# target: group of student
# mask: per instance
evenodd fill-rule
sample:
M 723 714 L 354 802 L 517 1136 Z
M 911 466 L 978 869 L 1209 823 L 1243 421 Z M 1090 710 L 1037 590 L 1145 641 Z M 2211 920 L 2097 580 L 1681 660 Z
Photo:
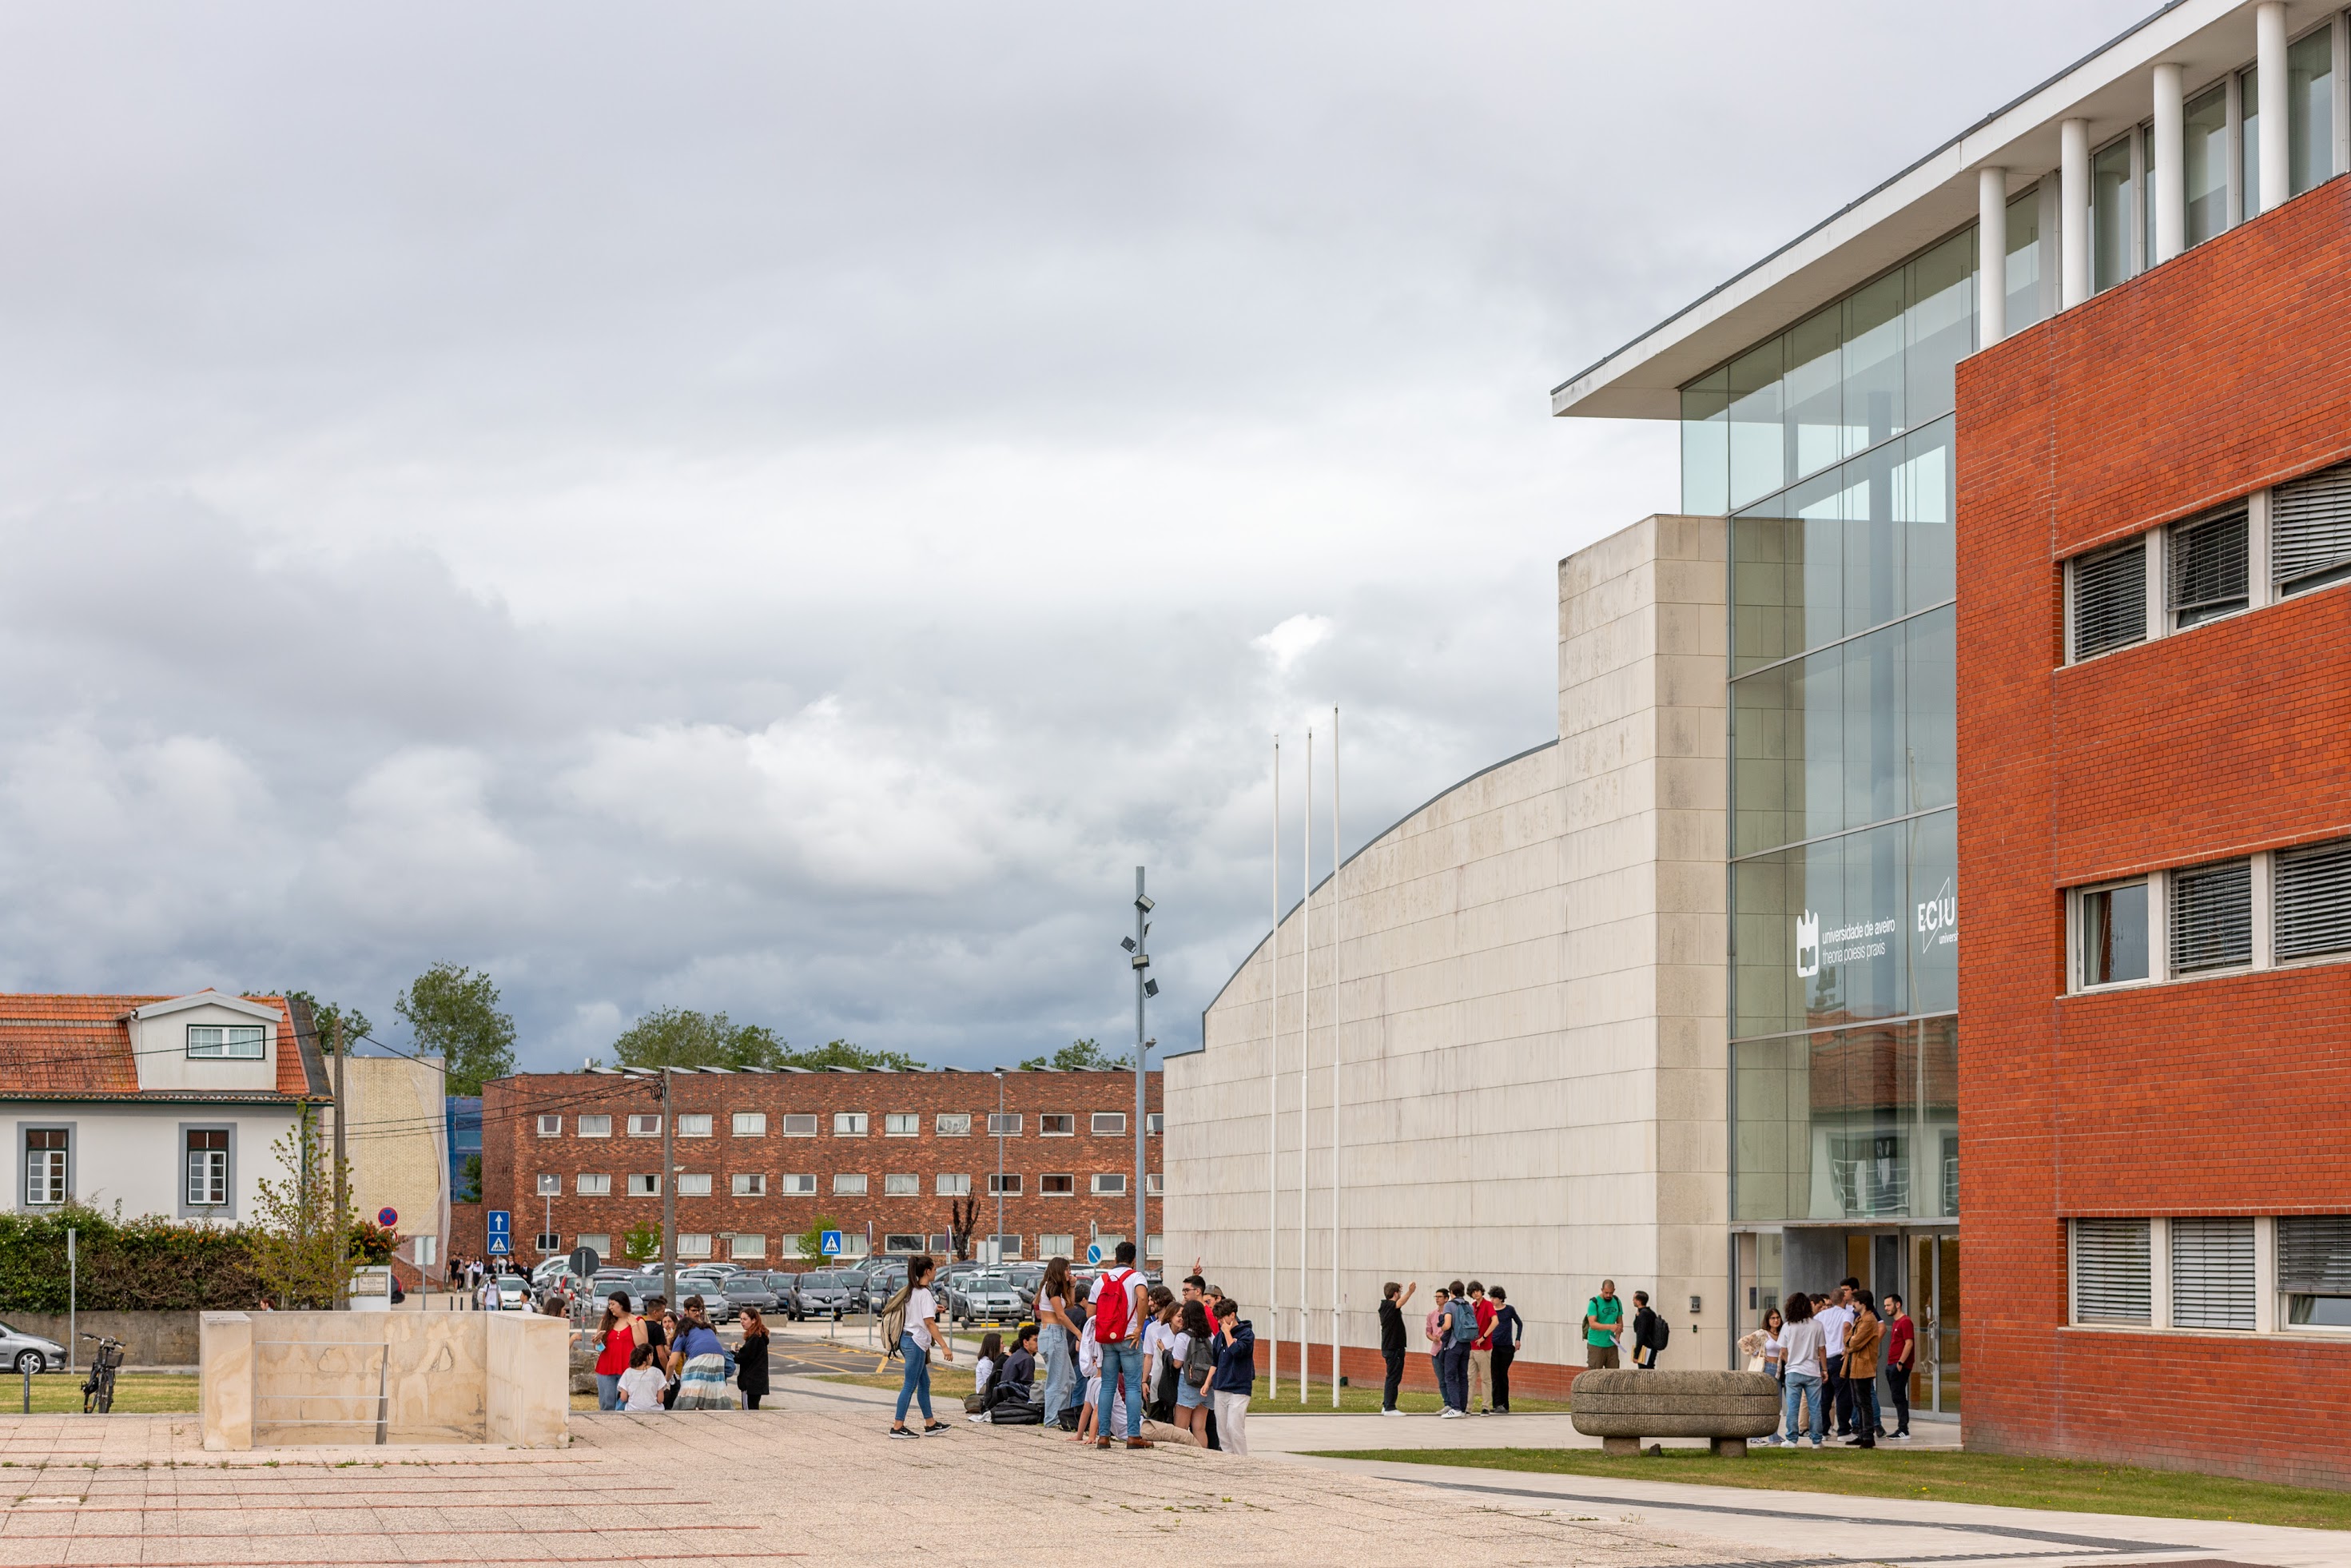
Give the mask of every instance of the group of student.
M 1523 1339 L 1524 1322 L 1499 1285 L 1489 1290 L 1480 1281 L 1454 1281 L 1435 1291 L 1432 1307 L 1424 1321 L 1424 1336 L 1440 1392 L 1443 1418 L 1468 1416 L 1474 1397 L 1478 1414 L 1510 1414 L 1509 1369 Z M 1382 1352 L 1385 1373 L 1381 1414 L 1389 1417 L 1402 1415 L 1396 1405 L 1405 1363 L 1406 1335 L 1403 1311 L 1417 1289 L 1416 1283 L 1384 1282 L 1379 1311 Z
M 1254 1386 L 1254 1332 L 1233 1302 L 1196 1272 L 1182 1281 L 1181 1294 L 1151 1284 L 1134 1266 L 1134 1244 L 1123 1241 L 1081 1301 L 1067 1257 L 1051 1259 L 1037 1289 L 1036 1321 L 1019 1327 L 1008 1352 L 999 1332 L 983 1337 L 967 1409 L 975 1424 L 1057 1426 L 1075 1441 L 1107 1449 L 1122 1428 L 1129 1449 L 1156 1446 L 1141 1433 L 1145 1415 L 1165 1424 L 1182 1442 L 1246 1455 L 1246 1415 Z M 883 1336 L 904 1359 L 904 1375 L 890 1437 L 910 1438 L 952 1429 L 932 1412 L 929 1373 L 933 1353 L 950 1364 L 955 1357 L 930 1281 L 936 1265 L 928 1256 L 909 1260 L 906 1282 L 883 1309 Z M 910 1406 L 918 1406 L 925 1423 L 919 1433 L 906 1426 Z
M 633 1413 L 745 1408 L 756 1411 L 768 1391 L 770 1333 L 757 1308 L 743 1308 L 741 1343 L 730 1353 L 710 1321 L 701 1295 L 687 1296 L 674 1317 L 662 1295 L 647 1296 L 643 1313 L 633 1312 L 626 1291 L 614 1291 L 593 1336 L 600 1409 Z
M 1824 1446 L 1830 1407 L 1835 1411 L 1835 1435 L 1858 1448 L 1875 1448 L 1878 1439 L 1909 1440 L 1909 1383 L 1917 1360 L 1917 1333 L 1901 1297 L 1889 1291 L 1881 1301 L 1850 1276 L 1831 1293 L 1791 1292 L 1782 1308 L 1766 1309 L 1761 1328 L 1741 1338 L 1740 1349 L 1750 1357 L 1750 1369 L 1769 1372 L 1783 1385 L 1783 1432 L 1764 1440 L 1769 1446 L 1793 1446 L 1802 1441 L 1806 1404 L 1810 1405 L 1810 1439 L 1814 1449 Z M 1883 1371 L 1896 1416 L 1896 1429 L 1888 1433 L 1881 1418 L 1876 1382 Z

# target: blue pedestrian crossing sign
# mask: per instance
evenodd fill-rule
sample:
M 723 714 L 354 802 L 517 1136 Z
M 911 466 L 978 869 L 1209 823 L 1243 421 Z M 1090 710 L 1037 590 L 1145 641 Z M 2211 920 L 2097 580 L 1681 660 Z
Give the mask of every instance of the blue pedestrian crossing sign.
M 1098 1243 L 1091 1243 L 1087 1250 L 1086 1260 L 1089 1267 L 1099 1266 L 1102 1260 L 1102 1250 Z
M 486 1228 L 487 1252 L 492 1255 L 511 1255 L 511 1211 L 500 1210 L 486 1211 Z
M 827 1258 L 838 1258 L 842 1250 L 841 1233 L 838 1230 L 820 1231 L 820 1253 Z

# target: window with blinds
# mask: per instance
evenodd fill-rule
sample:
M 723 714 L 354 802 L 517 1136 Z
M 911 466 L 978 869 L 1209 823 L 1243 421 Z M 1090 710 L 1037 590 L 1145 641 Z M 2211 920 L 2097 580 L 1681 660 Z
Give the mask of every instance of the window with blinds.
M 2281 851 L 2275 857 L 2273 933 L 2274 955 L 2280 960 L 2351 950 L 2351 839 Z
M 2073 657 L 2078 660 L 2142 641 L 2146 635 L 2146 543 L 2141 538 L 2119 549 L 2077 561 L 2074 569 Z
M 2232 507 L 2171 529 L 2168 584 L 2168 607 L 2175 627 L 2183 628 L 2246 608 L 2250 602 L 2248 513 L 2242 502 Z
M 2277 487 L 2271 496 L 2272 580 L 2282 595 L 2314 588 L 2351 576 L 2351 464 L 2346 462 Z
M 2278 1288 L 2287 1298 L 2287 1321 L 2290 1326 L 2351 1329 L 2351 1216 L 2280 1218 L 2277 1221 Z
M 2171 873 L 2170 969 L 2174 975 L 2251 964 L 2252 956 L 2251 861 L 2236 860 Z
M 2253 1219 L 2246 1218 L 2207 1218 L 2170 1220 L 2172 1324 L 2176 1327 L 2251 1332 L 2255 1326 L 2256 1280 Z
M 2079 1219 L 2073 1222 L 2074 1304 L 2074 1322 L 2148 1324 L 2151 1321 L 2151 1223 L 2143 1219 Z

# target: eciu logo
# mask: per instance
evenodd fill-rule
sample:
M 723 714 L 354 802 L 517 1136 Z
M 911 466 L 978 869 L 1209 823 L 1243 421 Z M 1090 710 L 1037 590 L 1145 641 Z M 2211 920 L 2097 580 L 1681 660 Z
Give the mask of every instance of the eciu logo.
M 1802 979 L 1816 977 L 1820 967 L 1820 916 L 1807 908 L 1796 922 L 1796 976 Z
M 1958 920 L 1957 903 L 1952 879 L 1947 878 L 1934 897 L 1916 905 L 1915 926 L 1918 941 L 1918 952 L 1923 955 L 1935 946 L 1956 943 Z

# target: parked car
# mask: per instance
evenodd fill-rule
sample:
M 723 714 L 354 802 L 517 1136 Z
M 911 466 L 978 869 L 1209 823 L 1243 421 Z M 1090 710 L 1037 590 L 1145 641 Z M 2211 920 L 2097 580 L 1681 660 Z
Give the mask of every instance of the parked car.
M 802 1321 L 806 1314 L 799 1296 L 798 1284 L 801 1276 L 788 1271 L 770 1271 L 762 1276 L 778 1299 L 778 1309 L 791 1321 Z
M 780 1298 L 768 1283 L 765 1276 L 747 1272 L 729 1277 L 721 1287 L 722 1297 L 733 1314 L 738 1316 L 744 1307 L 755 1308 L 764 1315 L 777 1312 L 780 1307 Z
M 853 1276 L 835 1271 L 819 1271 L 799 1276 L 796 1291 L 805 1316 L 827 1316 L 836 1319 L 863 1309 L 862 1286 Z
M 66 1349 L 56 1341 L 0 1323 L 0 1364 L 21 1375 L 28 1369 L 34 1372 L 64 1369 L 67 1364 Z
M 1044 1266 L 1038 1264 L 1023 1264 L 1008 1267 L 1005 1271 L 1013 1287 L 1019 1294 L 1025 1310 L 1033 1310 L 1037 1292 L 1044 1274 Z
M 1008 1276 L 998 1270 L 966 1275 L 949 1285 L 947 1312 L 956 1322 L 967 1326 L 976 1322 L 1016 1322 L 1025 1310 L 1019 1296 Z

